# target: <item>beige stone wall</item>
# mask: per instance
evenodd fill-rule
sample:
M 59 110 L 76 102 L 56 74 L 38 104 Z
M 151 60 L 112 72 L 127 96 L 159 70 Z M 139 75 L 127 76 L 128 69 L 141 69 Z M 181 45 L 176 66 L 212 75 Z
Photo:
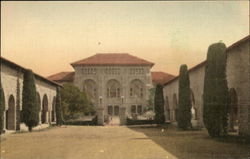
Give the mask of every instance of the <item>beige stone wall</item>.
M 16 124 L 16 119 L 17 99 L 17 92 L 18 82 L 19 80 L 20 95 L 19 93 L 20 105 L 20 110 L 22 110 L 22 99 L 23 79 L 23 72 L 22 72 L 16 68 L 15 69 L 6 65 L 3 62 L 1 65 L 1 81 L 5 96 L 5 103 L 6 107 L 4 117 L 4 127 L 5 129 L 6 121 L 6 111 L 9 109 L 8 104 L 9 97 L 12 95 L 14 96 L 15 104 L 15 111 L 14 115 L 15 117 L 14 121 Z M 51 119 L 52 101 L 53 99 L 56 95 L 56 86 L 43 81 L 37 78 L 35 79 L 37 92 L 39 92 L 41 100 L 41 104 L 42 102 L 42 98 L 44 94 L 47 94 L 48 98 L 48 106 L 49 108 L 48 119 Z M 16 130 L 16 125 L 15 128 Z
M 147 101 L 149 96 L 149 92 L 147 90 L 151 88 L 152 86 L 151 80 L 150 67 L 148 66 L 112 66 L 114 67 L 106 66 L 93 66 L 89 67 L 87 66 L 81 67 L 77 66 L 79 67 L 75 67 L 75 76 L 74 83 L 79 89 L 83 90 L 84 81 L 89 79 L 94 80 L 97 86 L 97 97 L 95 100 L 95 106 L 99 106 L 100 100 L 99 102 L 99 97 L 102 96 L 102 106 L 104 106 L 104 114 L 107 115 L 107 106 L 109 105 L 113 105 L 111 106 L 117 105 L 120 107 L 126 107 L 126 114 L 130 116 L 130 109 L 131 105 L 136 104 L 136 105 L 141 104 L 144 109 L 147 105 Z M 130 82 L 135 79 L 137 79 L 144 83 L 145 87 L 144 93 L 144 97 L 143 99 L 137 98 L 132 98 L 129 96 Z M 123 103 L 121 98 L 107 98 L 107 85 L 108 81 L 113 79 L 119 82 L 121 86 L 120 95 L 124 96 Z M 95 73 L 87 73 L 85 72 L 89 69 L 93 69 Z M 132 74 L 131 69 L 136 69 L 137 73 Z M 113 68 L 113 74 L 112 72 L 111 74 L 112 70 Z
M 249 62 L 250 60 L 249 51 L 250 53 L 249 47 L 250 43 L 249 41 L 243 43 L 237 47 L 235 47 L 229 51 L 227 59 L 227 75 L 228 85 L 229 89 L 233 87 L 236 91 L 238 100 L 238 107 L 239 127 L 239 132 L 243 135 L 247 134 L 250 135 L 250 66 Z
M 233 87 L 236 91 L 238 98 L 238 106 L 239 110 L 238 114 L 239 118 L 239 133 L 243 135 L 250 135 L 250 69 L 249 40 L 248 41 L 240 44 L 240 45 L 232 49 L 228 50 L 227 55 L 228 55 L 227 60 L 227 73 L 226 71 L 228 84 L 229 89 Z M 189 72 L 190 82 L 190 86 L 194 94 L 195 103 L 194 107 L 197 108 L 198 122 L 197 120 L 199 126 L 203 126 L 203 89 L 204 85 L 205 65 L 197 68 Z M 175 123 L 174 116 L 174 110 L 173 95 L 175 92 L 178 97 L 178 78 L 172 82 L 164 86 L 164 98 L 168 97 L 169 104 L 170 110 L 170 121 Z

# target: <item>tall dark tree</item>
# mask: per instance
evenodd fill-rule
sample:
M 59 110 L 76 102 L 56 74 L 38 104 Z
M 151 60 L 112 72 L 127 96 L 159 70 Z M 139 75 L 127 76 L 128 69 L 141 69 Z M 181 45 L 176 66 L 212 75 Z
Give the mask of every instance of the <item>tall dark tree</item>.
M 29 131 L 32 131 L 32 128 L 38 125 L 39 121 L 39 107 L 37 102 L 36 93 L 36 89 L 34 75 L 32 71 L 33 70 L 26 70 L 24 74 L 23 85 L 22 100 L 23 106 L 22 117 L 25 124 L 29 129 Z
M 4 118 L 5 104 L 4 92 L 0 81 L 0 134 L 4 133 L 3 132 L 4 124 Z
M 59 87 L 57 88 L 56 103 L 56 124 L 58 125 L 62 125 L 63 124 L 62 109 L 61 96 L 61 92 L 59 91 L 61 91 Z
M 157 124 L 164 124 L 165 120 L 164 109 L 164 103 L 163 90 L 163 86 L 159 84 L 157 84 L 155 92 L 154 105 L 155 103 L 155 120 Z
M 187 65 L 181 65 L 179 75 L 179 90 L 178 94 L 179 104 L 179 117 L 177 123 L 178 121 L 178 126 L 180 129 L 187 130 L 187 129 L 192 127 L 191 122 L 191 102 L 190 97 L 191 93 L 189 75 Z
M 224 43 L 216 43 L 209 46 L 207 56 L 207 60 L 205 70 L 204 86 L 203 101 L 203 118 L 206 129 L 207 128 L 208 132 L 211 137 L 217 137 L 221 136 L 226 135 L 227 131 L 227 124 L 228 102 L 228 89 L 226 77 L 226 47 Z

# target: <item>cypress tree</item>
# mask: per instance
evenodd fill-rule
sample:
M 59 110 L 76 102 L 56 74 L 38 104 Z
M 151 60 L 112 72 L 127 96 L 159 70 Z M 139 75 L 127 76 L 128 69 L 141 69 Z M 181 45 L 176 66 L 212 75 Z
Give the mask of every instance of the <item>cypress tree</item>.
M 191 107 L 190 92 L 191 94 L 190 87 L 190 83 L 189 76 L 188 72 L 187 65 L 181 65 L 179 75 L 179 90 L 178 94 L 179 104 L 179 117 L 177 123 L 178 121 L 178 126 L 180 129 L 187 130 L 187 129 L 192 127 L 191 122 Z
M 217 137 L 221 136 L 226 135 L 227 131 L 227 124 L 228 102 L 228 90 L 226 76 L 226 47 L 224 43 L 216 43 L 209 46 L 207 56 L 207 61 L 205 69 L 204 87 L 203 100 L 203 116 L 204 124 L 207 129 L 210 136 L 213 137 Z
M 164 109 L 164 105 L 163 90 L 163 86 L 159 84 L 157 84 L 156 88 L 154 101 L 155 107 L 155 120 L 157 124 L 164 124 L 165 120 Z
M 56 124 L 58 125 L 62 125 L 63 123 L 62 110 L 61 106 L 62 108 L 61 101 L 61 92 L 59 87 L 57 87 L 56 103 Z
M 34 75 L 32 71 L 33 70 L 26 70 L 24 74 L 23 85 L 22 99 L 23 107 L 23 113 L 22 117 L 25 124 L 29 129 L 29 131 L 32 131 L 32 128 L 38 125 L 39 121 L 39 107 L 37 102 L 36 93 L 36 89 Z
M 4 92 L 0 81 L 0 134 L 4 133 L 3 132 L 4 124 L 4 118 L 5 104 Z

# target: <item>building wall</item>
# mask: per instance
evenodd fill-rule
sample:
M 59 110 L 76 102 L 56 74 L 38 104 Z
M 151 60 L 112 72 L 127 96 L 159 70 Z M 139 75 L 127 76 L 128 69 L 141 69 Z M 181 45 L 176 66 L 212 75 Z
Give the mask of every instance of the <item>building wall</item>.
M 239 119 L 239 133 L 243 135 L 250 135 L 250 71 L 249 40 L 246 42 L 242 43 L 237 47 L 235 47 L 227 51 L 227 66 L 226 70 L 228 84 L 228 88 L 235 88 L 238 98 L 238 107 L 239 111 L 238 113 Z M 190 82 L 190 86 L 192 91 L 194 95 L 195 102 L 194 106 L 197 110 L 197 117 L 198 115 L 197 122 L 198 126 L 203 126 L 203 89 L 204 85 L 205 65 L 195 68 L 189 72 Z M 168 97 L 168 103 L 170 110 L 170 121 L 175 123 L 174 114 L 174 105 L 173 96 L 175 93 L 178 97 L 178 78 L 164 86 L 164 98 Z
M 97 96 L 94 101 L 95 106 L 100 106 L 100 95 L 102 98 L 102 106 L 104 106 L 104 113 L 106 116 L 108 111 L 107 108 L 108 105 L 113 105 L 111 106 L 117 105 L 120 107 L 126 107 L 126 112 L 129 116 L 130 114 L 131 105 L 136 104 L 136 105 L 141 104 L 143 109 L 147 106 L 147 102 L 149 95 L 148 89 L 152 88 L 150 69 L 152 67 L 146 66 L 115 66 L 111 67 L 107 66 L 78 66 L 74 68 L 75 72 L 74 84 L 83 91 L 84 81 L 90 79 L 96 82 L 97 88 Z M 130 82 L 135 79 L 137 79 L 144 83 L 145 87 L 143 99 L 137 98 L 131 98 L 129 93 L 130 86 Z M 124 96 L 122 104 L 122 98 L 107 98 L 107 85 L 108 81 L 113 79 L 119 82 L 121 86 L 120 95 Z M 92 73 L 87 71 L 88 69 L 92 69 Z M 134 74 L 131 73 L 132 69 L 134 69 Z M 111 72 L 113 68 L 113 73 Z
M 250 65 L 249 63 L 250 59 L 249 52 L 250 52 L 249 47 L 250 44 L 249 39 L 248 41 L 243 43 L 237 47 L 232 48 L 229 52 L 228 54 L 227 61 L 227 72 L 228 88 L 231 89 L 231 88 L 235 89 L 237 95 L 238 101 L 238 110 L 239 128 L 239 132 L 243 135 L 247 134 L 250 135 L 250 80 L 250 72 L 249 74 L 250 69 Z
M 18 112 L 18 110 L 22 111 L 22 99 L 23 79 L 23 72 L 18 68 L 14 68 L 7 65 L 3 63 L 1 63 L 1 81 L 4 93 L 5 101 L 5 107 L 6 105 L 4 116 L 4 128 L 6 128 L 6 112 L 9 110 L 8 101 L 11 95 L 13 95 L 15 103 L 14 112 L 14 121 L 15 125 L 14 130 L 19 129 L 20 125 L 20 124 L 17 122 L 21 120 L 17 118 L 19 117 Z M 48 98 L 48 106 L 49 108 L 48 119 L 51 119 L 52 99 L 56 96 L 56 86 L 48 83 L 36 78 L 35 80 L 37 92 L 39 92 L 41 98 L 41 102 L 42 102 L 42 98 L 44 94 L 47 94 Z M 20 128 L 24 127 L 22 123 Z

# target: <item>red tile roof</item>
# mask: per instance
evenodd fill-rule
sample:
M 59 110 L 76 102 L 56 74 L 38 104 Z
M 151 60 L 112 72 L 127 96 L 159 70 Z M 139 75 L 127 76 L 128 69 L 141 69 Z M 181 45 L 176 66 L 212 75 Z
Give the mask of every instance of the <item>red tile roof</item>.
M 148 65 L 152 67 L 155 64 L 151 62 L 150 62 L 132 55 L 131 55 L 127 53 L 99 53 L 97 54 L 84 59 L 71 63 L 72 66 L 85 65 Z
M 62 72 L 55 74 L 48 77 L 47 78 L 54 81 L 59 82 L 73 82 L 74 78 L 74 76 L 75 72 Z
M 153 84 L 162 84 L 162 85 L 171 80 L 174 78 L 175 78 L 175 76 L 164 72 L 151 72 L 151 75 Z

